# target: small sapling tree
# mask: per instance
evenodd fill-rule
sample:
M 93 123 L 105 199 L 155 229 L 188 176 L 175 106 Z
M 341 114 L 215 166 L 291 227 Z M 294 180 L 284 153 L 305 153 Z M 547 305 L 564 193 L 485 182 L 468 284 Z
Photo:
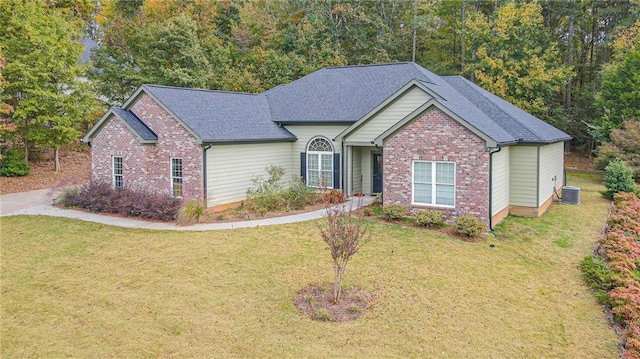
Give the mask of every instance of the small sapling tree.
M 352 256 L 357 253 L 361 246 L 370 240 L 371 236 L 363 226 L 363 220 L 364 216 L 361 210 L 357 215 L 350 206 L 348 209 L 345 204 L 331 207 L 327 201 L 326 208 L 325 222 L 320 229 L 322 239 L 329 247 L 333 261 L 334 273 L 333 299 L 334 303 L 338 303 L 340 299 L 343 277 L 347 263 Z

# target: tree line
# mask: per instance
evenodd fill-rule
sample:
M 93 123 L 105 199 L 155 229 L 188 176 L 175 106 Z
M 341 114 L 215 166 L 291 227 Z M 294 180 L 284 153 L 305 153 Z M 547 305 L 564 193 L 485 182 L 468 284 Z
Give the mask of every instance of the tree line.
M 413 60 L 439 75 L 461 75 L 574 136 L 573 148 L 586 153 L 603 153 L 601 161 L 620 156 L 639 169 L 640 117 L 640 4 L 631 0 L 549 0 L 527 1 L 499 0 L 253 0 L 194 0 L 176 1 L 148 0 L 53 0 L 49 1 L 11 0 L 0 3 L 0 20 L 8 26 L 0 34 L 0 98 L 0 136 L 3 147 L 21 144 L 26 155 L 31 148 L 55 149 L 73 141 L 95 121 L 106 105 L 119 105 L 142 83 L 259 93 L 327 66 L 396 62 Z M 89 64 L 78 64 L 81 37 L 90 37 L 99 44 Z M 95 102 L 99 97 L 105 104 Z

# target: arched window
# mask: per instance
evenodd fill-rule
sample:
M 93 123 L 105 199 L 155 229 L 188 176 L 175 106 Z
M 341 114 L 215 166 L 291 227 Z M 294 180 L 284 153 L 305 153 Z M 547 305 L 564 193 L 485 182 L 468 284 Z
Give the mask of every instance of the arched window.
M 333 146 L 326 138 L 320 137 L 316 137 L 311 140 L 308 145 L 306 154 L 307 158 L 307 172 L 306 176 L 308 185 L 313 187 L 334 188 L 333 177 Z

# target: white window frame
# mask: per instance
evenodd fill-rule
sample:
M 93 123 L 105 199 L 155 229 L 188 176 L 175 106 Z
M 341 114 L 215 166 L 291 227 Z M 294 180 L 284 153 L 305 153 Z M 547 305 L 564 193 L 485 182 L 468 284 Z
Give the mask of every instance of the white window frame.
M 182 158 L 178 157 L 170 157 L 170 172 L 171 192 L 171 196 L 177 198 L 182 198 L 184 194 L 184 166 Z M 174 176 L 174 161 L 180 160 L 180 176 Z M 176 195 L 176 191 L 175 184 L 178 179 L 181 186 L 179 195 Z
M 456 204 L 456 191 L 457 175 L 456 177 L 457 167 L 455 162 L 443 161 L 412 160 L 411 175 L 412 197 L 412 205 L 423 206 L 429 206 L 449 208 L 455 208 Z M 432 194 L 431 203 L 420 202 L 416 202 L 415 197 L 415 163 L 427 163 L 431 164 L 431 192 Z M 453 164 L 453 185 L 446 183 L 437 183 L 436 179 L 437 163 Z M 453 186 L 453 205 L 437 204 L 437 185 Z
M 114 189 L 124 188 L 123 168 L 124 166 L 123 158 L 122 156 L 112 156 L 112 185 Z M 116 159 L 119 159 L 119 173 L 117 173 Z
M 318 188 L 324 188 L 333 189 L 334 187 L 333 179 L 334 169 L 334 148 L 331 142 L 327 138 L 320 136 L 316 136 L 309 141 L 307 145 L 306 158 L 306 181 L 308 186 Z M 310 165 L 309 157 L 317 157 L 318 169 L 318 173 L 321 174 L 324 172 L 329 172 L 330 174 L 329 178 L 331 182 L 331 186 L 320 183 L 316 186 L 310 184 L 310 179 L 311 177 L 309 173 Z M 312 144 L 315 140 L 322 140 L 327 142 L 331 148 L 331 151 L 313 151 L 309 150 Z M 327 154 L 330 158 L 330 169 L 324 169 L 322 166 L 322 156 Z

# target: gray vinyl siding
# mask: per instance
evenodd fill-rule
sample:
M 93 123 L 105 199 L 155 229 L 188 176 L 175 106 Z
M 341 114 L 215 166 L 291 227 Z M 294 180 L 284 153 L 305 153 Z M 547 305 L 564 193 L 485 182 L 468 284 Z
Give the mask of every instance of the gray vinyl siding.
M 354 147 L 352 151 L 352 156 L 351 160 L 352 164 L 352 179 L 351 177 L 352 184 L 352 188 L 353 194 L 362 193 L 363 191 L 362 182 L 362 155 L 361 157 L 362 148 L 358 147 Z
M 510 147 L 504 147 L 498 152 L 492 155 L 492 216 L 509 206 L 510 202 L 510 175 L 509 171 L 510 161 Z
M 422 90 L 416 87 L 414 87 L 388 105 L 378 113 L 371 118 L 346 138 L 345 141 L 354 142 L 364 142 L 368 143 L 376 138 L 430 99 L 431 97 Z
M 562 187 L 564 182 L 564 143 L 560 142 L 542 146 L 540 148 L 540 167 L 539 190 L 539 196 L 538 205 L 540 206 L 552 196 L 553 196 L 554 186 L 558 189 Z
M 236 144 L 222 145 L 215 145 L 207 150 L 207 202 L 209 207 L 238 202 L 246 198 L 246 190 L 252 186 L 251 179 L 257 176 L 267 176 L 266 167 L 273 165 L 282 166 L 285 170 L 284 183 L 288 181 L 292 173 L 299 173 L 291 170 L 291 152 L 292 142 L 282 143 Z
M 509 160 L 510 166 L 510 186 L 509 197 L 510 205 L 514 206 L 537 207 L 538 171 L 538 146 L 519 146 L 510 146 L 510 156 Z

